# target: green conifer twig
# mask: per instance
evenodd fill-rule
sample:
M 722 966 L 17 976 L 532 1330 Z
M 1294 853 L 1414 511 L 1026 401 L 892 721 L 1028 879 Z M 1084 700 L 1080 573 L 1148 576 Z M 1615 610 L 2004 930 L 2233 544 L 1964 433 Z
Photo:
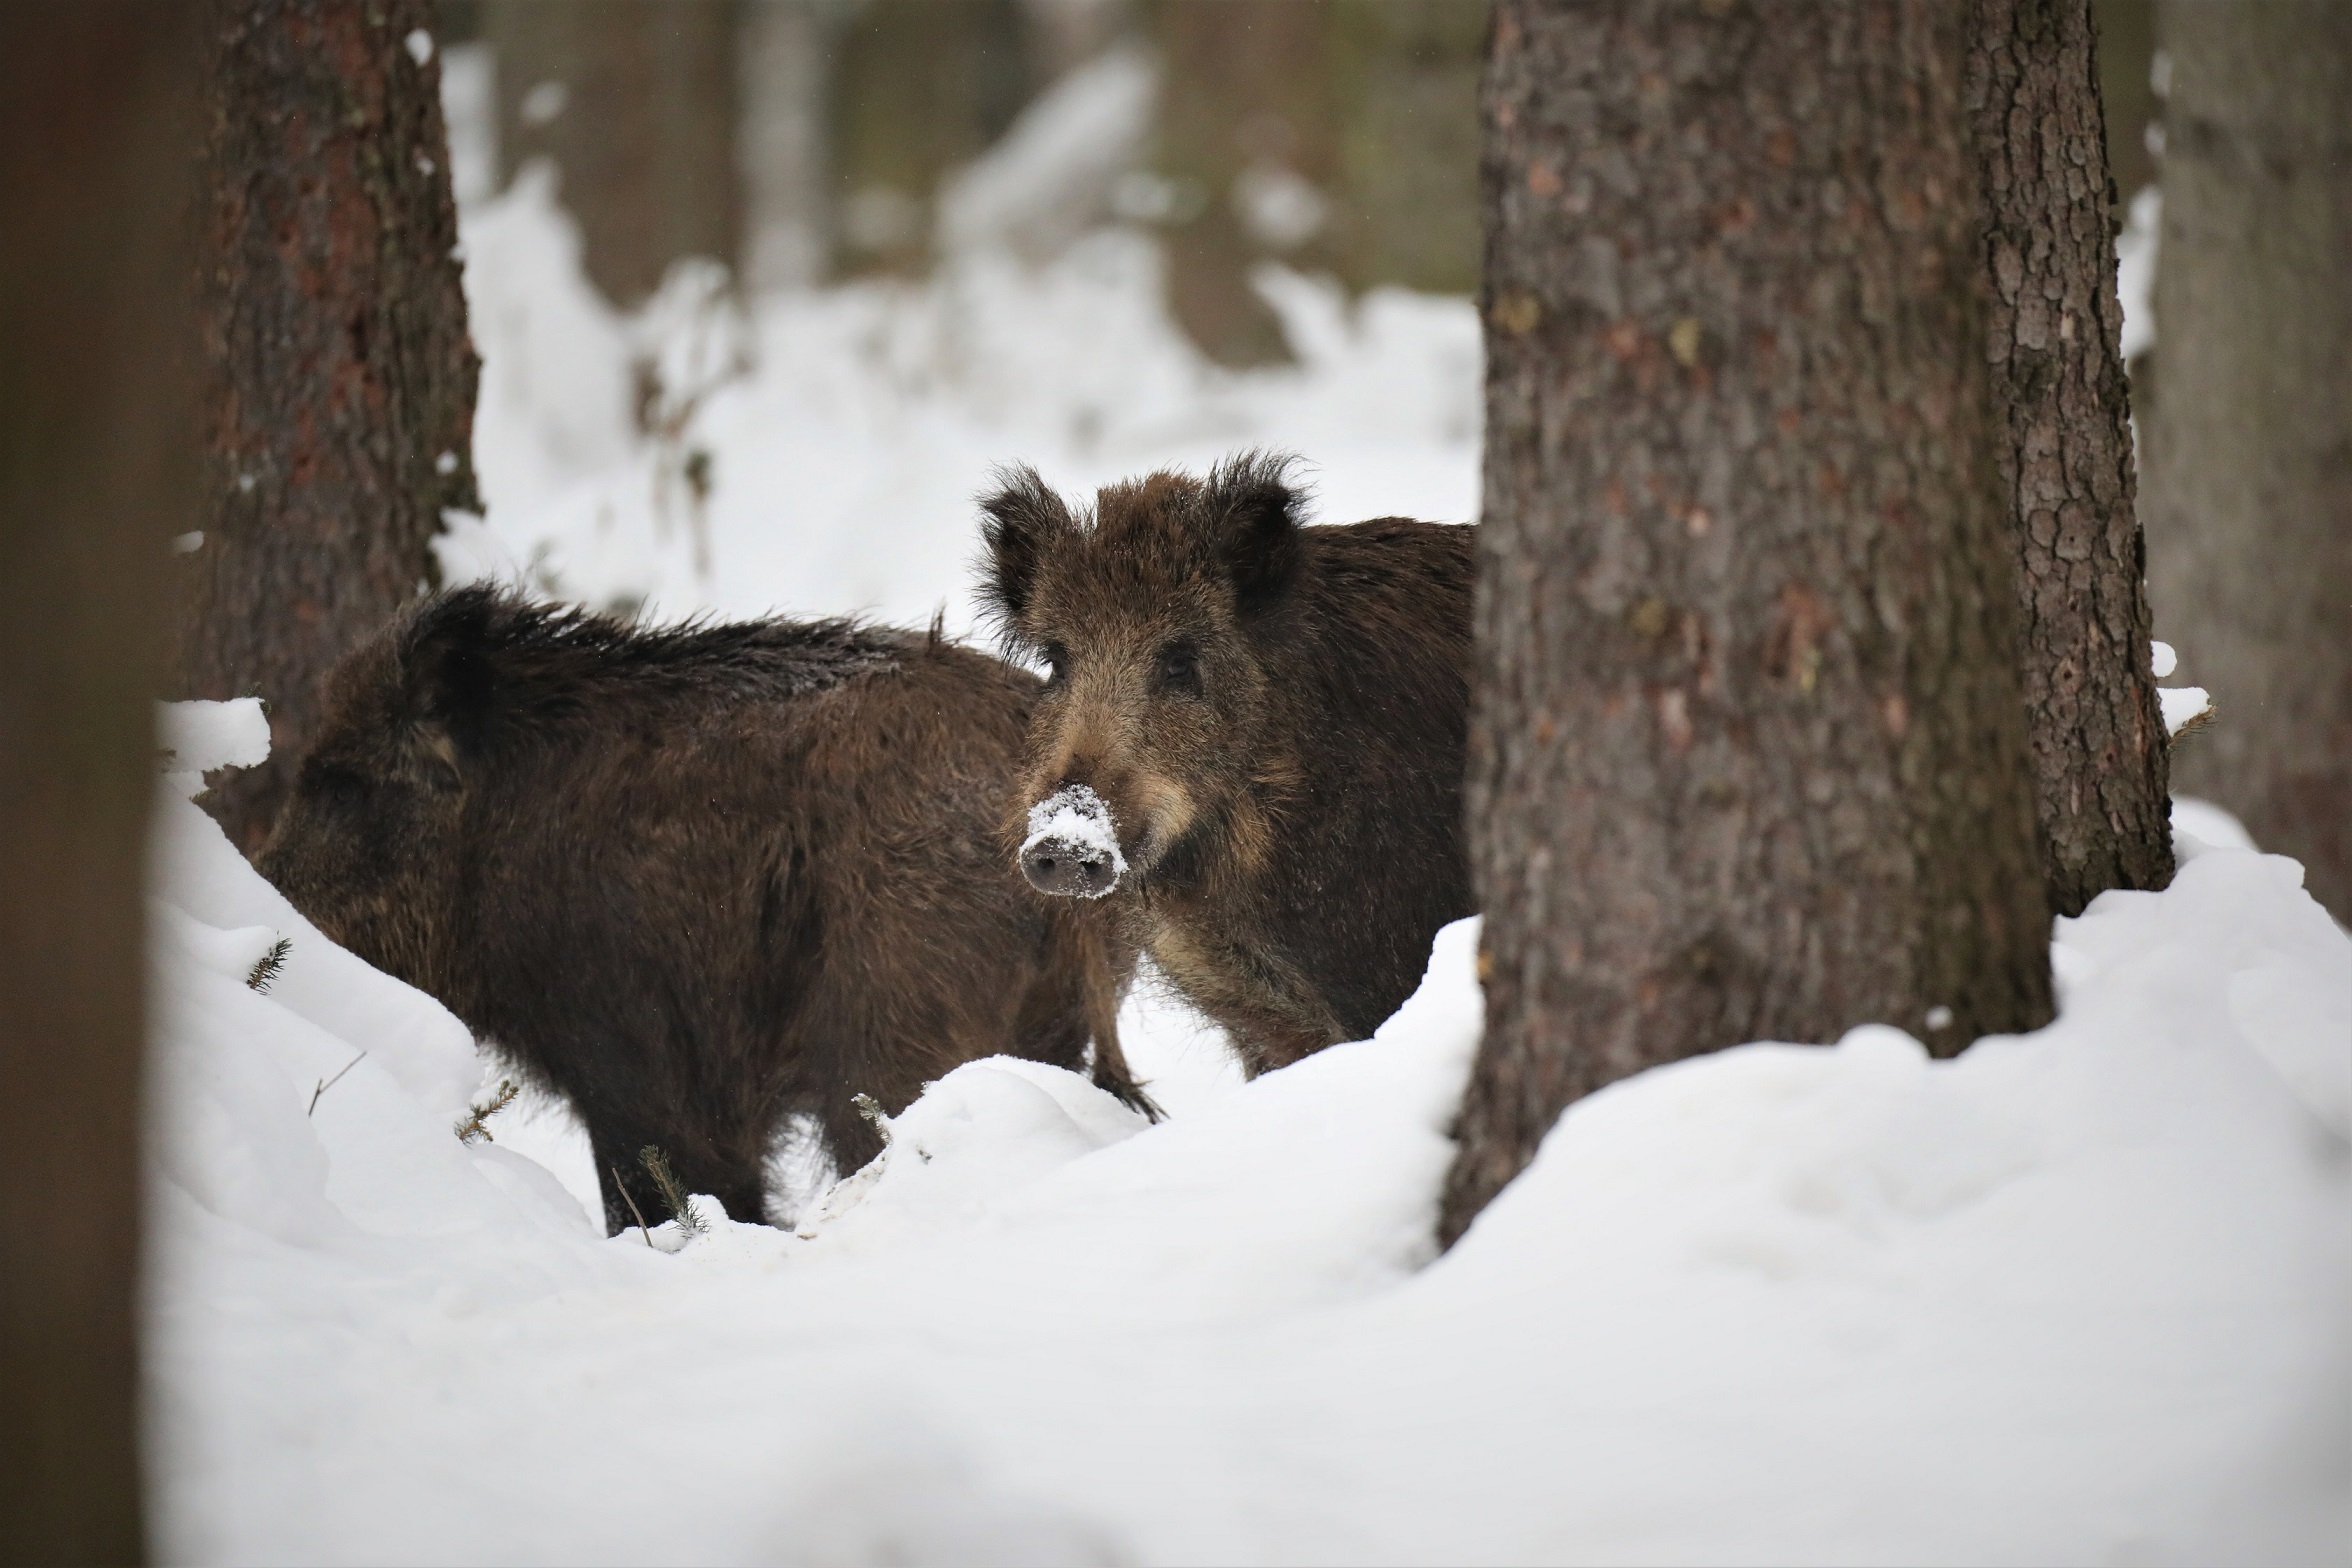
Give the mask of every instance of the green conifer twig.
M 648 1145 L 640 1151 L 640 1162 L 655 1184 L 672 1219 L 677 1222 L 682 1233 L 689 1238 L 703 1236 L 708 1230 L 707 1224 L 694 1208 L 688 1195 L 658 1146 Z
M 477 1139 L 494 1143 L 494 1138 L 486 1124 L 488 1119 L 504 1109 L 517 1097 L 520 1088 L 511 1080 L 502 1078 L 489 1103 L 470 1106 L 468 1115 L 455 1123 L 453 1129 L 460 1142 L 469 1144 Z
M 246 979 L 246 985 L 257 993 L 266 995 L 282 969 L 291 947 L 290 939 L 279 937 L 254 963 Z

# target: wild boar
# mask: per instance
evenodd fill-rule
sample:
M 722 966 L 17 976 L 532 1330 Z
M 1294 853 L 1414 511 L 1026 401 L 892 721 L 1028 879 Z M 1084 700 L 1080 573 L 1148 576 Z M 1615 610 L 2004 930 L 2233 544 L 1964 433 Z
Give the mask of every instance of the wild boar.
M 1105 901 L 1183 993 L 1226 1030 L 1248 1071 L 1261 1072 L 1372 1031 L 1417 985 L 1436 929 L 1473 908 L 1461 820 L 1474 575 L 1471 530 L 1394 517 L 1342 526 L 1306 526 L 1286 459 L 1252 453 L 1231 458 L 1202 479 L 1168 471 L 1100 490 L 1090 511 L 1077 514 L 1027 469 L 1008 470 L 984 501 L 984 589 L 1010 649 L 1040 659 L 1049 675 L 1030 724 L 1022 803 L 1014 827 L 1024 874 L 1042 892 Z
M 647 628 L 471 586 L 423 601 L 331 672 L 322 725 L 259 867 L 326 935 L 443 1001 L 486 1042 L 578 1109 L 593 1145 L 609 1231 L 665 1212 L 639 1154 L 658 1147 L 688 1190 L 715 1195 L 737 1219 L 764 1215 L 766 1161 L 791 1117 L 806 1115 L 840 1169 L 854 1168 L 880 1149 L 858 1097 L 893 1112 L 961 1061 L 1007 1052 L 1083 1071 L 1123 1099 L 1147 1105 L 1121 1057 L 1114 1017 L 1134 952 L 1085 907 L 1039 901 L 1006 861 L 999 837 L 1038 680 L 991 657 L 930 636 L 835 620 Z

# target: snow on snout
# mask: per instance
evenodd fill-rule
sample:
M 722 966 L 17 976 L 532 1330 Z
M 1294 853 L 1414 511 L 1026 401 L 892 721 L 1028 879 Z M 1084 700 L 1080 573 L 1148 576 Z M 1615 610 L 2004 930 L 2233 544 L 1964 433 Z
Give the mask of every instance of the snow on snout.
M 1100 891 L 1085 896 L 1102 896 L 1115 888 L 1127 869 L 1118 844 L 1115 823 L 1109 807 L 1089 786 L 1069 785 L 1031 807 L 1028 816 L 1029 833 L 1019 849 L 1024 861 L 1041 846 L 1066 850 L 1076 858 L 1107 859 L 1112 873 L 1110 881 Z

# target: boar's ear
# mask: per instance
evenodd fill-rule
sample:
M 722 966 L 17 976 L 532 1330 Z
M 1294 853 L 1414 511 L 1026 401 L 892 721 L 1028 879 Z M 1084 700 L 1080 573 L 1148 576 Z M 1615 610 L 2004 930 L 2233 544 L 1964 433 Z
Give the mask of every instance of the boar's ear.
M 1233 583 L 1238 611 L 1246 618 L 1260 614 L 1280 598 L 1289 585 L 1299 560 L 1299 528 L 1306 498 L 1287 478 L 1294 459 L 1287 455 L 1250 451 L 1231 457 L 1211 472 L 1200 498 L 1218 544 L 1220 563 Z
M 1074 531 L 1075 526 L 1062 499 L 1047 487 L 1032 468 L 1023 465 L 996 470 L 997 489 L 980 498 L 983 538 L 987 549 L 981 594 L 985 607 L 1010 631 L 1027 607 L 1042 557 L 1055 541 Z
M 475 584 L 444 595 L 426 605 L 411 624 L 401 659 L 408 733 L 405 750 L 420 779 L 437 788 L 453 788 L 462 783 L 464 755 L 477 749 L 488 717 L 492 679 L 488 648 L 494 620 L 506 609 L 497 590 Z

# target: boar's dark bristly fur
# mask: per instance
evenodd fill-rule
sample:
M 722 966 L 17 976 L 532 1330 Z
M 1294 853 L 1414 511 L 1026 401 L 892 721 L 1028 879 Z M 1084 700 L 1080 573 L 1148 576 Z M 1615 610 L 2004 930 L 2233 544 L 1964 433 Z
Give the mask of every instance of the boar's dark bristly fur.
M 1436 929 L 1472 911 L 1462 820 L 1473 579 L 1472 530 L 1394 517 L 1342 526 L 1302 526 L 1303 502 L 1281 458 L 1245 453 L 1200 479 L 1168 471 L 1100 490 L 1091 509 L 1077 513 L 1027 469 L 1008 470 L 983 502 L 984 594 L 1011 648 L 1042 660 L 1050 676 L 1031 723 L 1023 807 L 1051 800 L 1107 807 L 1123 874 L 1105 848 L 1048 838 L 1030 844 L 1022 868 L 1042 891 L 1103 898 L 1182 991 L 1225 1029 L 1253 1074 L 1372 1031 L 1418 985 Z
M 842 1170 L 876 1154 L 880 1139 L 852 1102 L 862 1093 L 893 1113 L 959 1062 L 1005 1052 L 1082 1070 L 1092 1036 L 1097 1082 L 1139 1105 L 1113 1027 L 1133 951 L 1097 912 L 1036 899 L 1006 860 L 1001 840 L 1037 679 L 994 658 L 926 636 L 841 622 L 699 625 L 652 631 L 475 587 L 429 599 L 347 657 L 330 676 L 325 720 L 260 866 L 294 904 L 333 939 L 442 1000 L 483 1039 L 578 1109 L 591 1137 L 610 1229 L 666 1212 L 639 1155 L 659 1147 L 688 1190 L 715 1195 L 738 1220 L 764 1216 L 764 1165 L 791 1117 L 809 1116 Z

